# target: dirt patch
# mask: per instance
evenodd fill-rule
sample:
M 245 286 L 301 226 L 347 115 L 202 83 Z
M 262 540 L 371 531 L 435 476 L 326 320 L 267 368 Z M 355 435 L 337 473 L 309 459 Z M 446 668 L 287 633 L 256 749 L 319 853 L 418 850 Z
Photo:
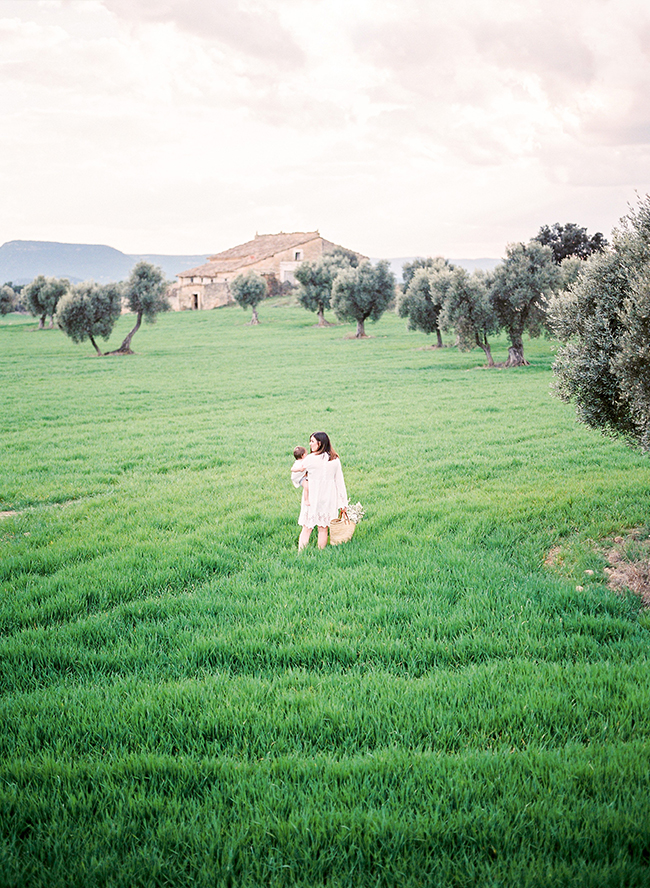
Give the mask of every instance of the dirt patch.
M 553 568 L 557 567 L 561 551 L 561 547 L 557 546 L 550 549 L 545 559 L 544 564 L 546 567 Z
M 646 530 L 636 529 L 627 533 L 625 537 L 615 537 L 603 551 L 609 564 L 604 569 L 608 587 L 616 591 L 630 590 L 640 597 L 645 608 L 650 608 L 650 540 Z
M 49 507 L 57 509 L 61 509 L 66 508 L 78 502 L 82 499 L 88 499 L 91 497 L 82 497 L 84 498 L 68 500 L 58 503 L 50 503 L 46 502 L 26 507 L 20 510 L 16 510 L 0 511 L 0 520 L 12 518 L 33 511 L 37 508 L 45 508 Z
M 595 542 L 591 540 L 586 543 L 604 560 L 602 578 L 610 589 L 617 592 L 631 591 L 638 595 L 644 608 L 650 608 L 650 539 L 647 528 L 637 528 L 625 531 L 623 535 L 611 537 Z M 565 560 L 566 552 L 562 547 L 557 546 L 549 550 L 544 562 L 546 567 L 568 574 L 575 572 L 566 569 Z M 584 571 L 585 581 L 591 578 L 599 579 L 596 571 L 589 569 Z M 575 587 L 582 592 L 583 586 Z

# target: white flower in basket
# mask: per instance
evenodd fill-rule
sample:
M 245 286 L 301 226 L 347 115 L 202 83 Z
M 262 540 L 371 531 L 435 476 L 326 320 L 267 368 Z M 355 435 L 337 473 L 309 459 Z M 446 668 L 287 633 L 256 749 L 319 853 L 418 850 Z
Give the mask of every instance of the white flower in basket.
M 349 504 L 346 511 L 349 518 L 356 524 L 364 517 L 365 513 L 365 509 L 360 502 L 358 502 L 353 504 Z

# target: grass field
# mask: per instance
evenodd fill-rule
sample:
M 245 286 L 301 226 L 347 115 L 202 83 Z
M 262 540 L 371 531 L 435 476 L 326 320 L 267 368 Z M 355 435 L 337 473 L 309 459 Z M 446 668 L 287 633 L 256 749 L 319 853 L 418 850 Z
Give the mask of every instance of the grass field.
M 650 622 L 635 598 L 607 590 L 597 540 L 649 524 L 650 478 L 648 458 L 576 424 L 571 409 L 550 396 L 552 342 L 526 342 L 527 369 L 486 371 L 479 352 L 436 351 L 392 314 L 369 326 L 369 340 L 351 340 L 352 327 L 315 328 L 314 316 L 289 304 L 264 302 L 256 329 L 239 308 L 166 315 L 133 338 L 135 357 L 105 357 L 16 315 L 0 321 L 0 510 L 14 513 L 0 522 L 0 765 L 0 886 L 428 886 L 648 886 L 650 882 Z M 288 479 L 293 447 L 321 428 L 328 432 L 342 459 L 349 495 L 368 509 L 350 545 L 297 553 L 299 496 Z M 545 557 L 559 545 L 563 572 L 545 567 Z M 122 317 L 113 338 L 119 343 L 130 323 Z M 504 339 L 493 348 L 497 362 L 507 355 Z

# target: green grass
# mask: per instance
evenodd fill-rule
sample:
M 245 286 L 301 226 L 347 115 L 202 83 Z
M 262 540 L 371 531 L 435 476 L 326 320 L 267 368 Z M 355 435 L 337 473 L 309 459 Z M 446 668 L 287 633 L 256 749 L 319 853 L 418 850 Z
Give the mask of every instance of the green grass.
M 15 315 L 0 322 L 0 509 L 17 513 L 0 521 L 0 886 L 474 886 L 647 886 L 650 882 L 650 625 L 636 598 L 609 592 L 590 541 L 649 524 L 650 486 L 647 457 L 575 424 L 571 409 L 550 397 L 552 342 L 526 343 L 530 368 L 484 370 L 481 352 L 436 351 L 392 314 L 369 326 L 370 340 L 352 341 L 350 326 L 316 329 L 313 316 L 285 302 L 264 302 L 256 329 L 240 309 L 166 315 L 134 337 L 135 356 L 96 358 L 91 349 Z M 350 545 L 297 553 L 298 494 L 288 479 L 293 447 L 318 428 L 327 430 L 342 458 L 348 491 L 368 509 Z M 554 545 L 566 552 L 564 577 L 543 565 Z M 494 343 L 495 361 L 505 359 L 507 342 Z M 123 338 L 130 318 L 121 318 L 113 339 Z

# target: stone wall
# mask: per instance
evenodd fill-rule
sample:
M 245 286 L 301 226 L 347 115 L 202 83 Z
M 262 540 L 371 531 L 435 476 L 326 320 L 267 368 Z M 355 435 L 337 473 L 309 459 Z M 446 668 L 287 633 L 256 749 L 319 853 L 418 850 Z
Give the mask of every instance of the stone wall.
M 173 306 L 178 310 L 204 310 L 211 309 L 234 303 L 227 280 L 222 282 L 218 280 L 207 284 L 199 283 L 182 285 L 176 288 L 178 295 L 177 304 Z

